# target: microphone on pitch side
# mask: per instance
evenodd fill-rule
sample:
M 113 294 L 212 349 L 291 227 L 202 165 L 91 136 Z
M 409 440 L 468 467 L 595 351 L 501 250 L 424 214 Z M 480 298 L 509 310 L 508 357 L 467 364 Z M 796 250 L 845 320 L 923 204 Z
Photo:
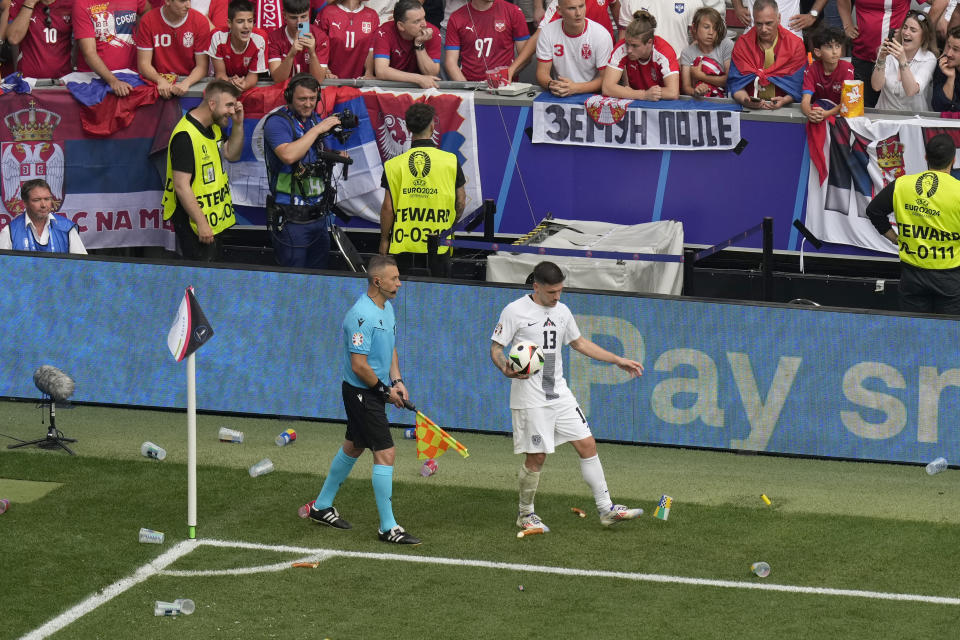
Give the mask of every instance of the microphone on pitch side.
M 74 380 L 68 375 L 56 367 L 49 365 L 43 365 L 36 369 L 33 375 L 33 379 L 36 387 L 42 392 L 47 395 L 55 402 L 62 402 L 66 400 L 74 393 L 75 387 Z

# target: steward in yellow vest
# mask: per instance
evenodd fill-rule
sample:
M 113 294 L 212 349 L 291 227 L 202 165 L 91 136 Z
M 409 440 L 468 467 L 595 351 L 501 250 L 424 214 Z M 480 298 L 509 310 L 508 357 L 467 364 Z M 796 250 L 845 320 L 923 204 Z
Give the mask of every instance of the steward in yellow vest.
M 915 312 L 960 314 L 960 204 L 960 182 L 950 174 L 955 159 L 956 147 L 950 135 L 938 134 L 926 143 L 926 157 L 929 169 L 922 173 L 902 176 L 882 189 L 867 207 L 867 215 L 877 230 L 898 246 L 901 263 L 900 298 L 901 310 Z M 897 228 L 895 232 L 889 221 L 890 212 L 895 213 Z
M 439 247 L 440 260 L 432 256 L 427 261 L 427 236 L 449 230 L 462 215 L 465 204 L 465 179 L 455 154 L 436 148 L 433 142 L 435 109 L 425 103 L 416 103 L 407 110 L 405 117 L 407 128 L 413 136 L 411 150 L 385 162 L 382 184 L 386 191 L 381 209 L 381 254 L 412 254 L 405 257 L 397 256 L 398 262 L 406 272 L 412 268 L 429 266 L 433 275 L 449 275 L 450 246 Z
M 224 81 L 213 79 L 207 84 L 202 102 L 182 118 L 172 132 L 167 153 L 167 169 L 163 200 L 164 220 L 172 219 L 182 255 L 185 259 L 211 261 L 220 258 L 222 247 L 216 236 L 235 223 L 231 194 L 219 147 L 224 144 L 224 155 L 231 163 L 240 159 L 243 142 L 243 108 L 238 101 L 239 89 Z M 228 139 L 222 131 L 232 120 L 233 126 Z

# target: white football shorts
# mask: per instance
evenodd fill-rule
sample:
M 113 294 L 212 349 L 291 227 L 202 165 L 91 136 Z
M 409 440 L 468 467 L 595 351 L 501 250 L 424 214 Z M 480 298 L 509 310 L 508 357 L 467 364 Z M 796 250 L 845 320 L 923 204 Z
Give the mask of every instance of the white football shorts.
M 564 443 L 583 439 L 592 435 L 587 421 L 573 396 L 550 405 L 521 409 L 512 409 L 514 453 L 554 453 L 555 447 Z

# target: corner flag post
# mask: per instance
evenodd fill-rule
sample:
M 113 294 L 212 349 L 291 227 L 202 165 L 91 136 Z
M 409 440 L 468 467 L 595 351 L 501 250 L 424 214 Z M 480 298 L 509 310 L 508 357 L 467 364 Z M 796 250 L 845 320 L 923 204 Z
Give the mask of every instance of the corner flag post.
M 187 414 L 187 492 L 187 515 L 188 535 L 190 539 L 196 539 L 197 513 L 197 498 L 196 475 L 197 456 L 196 443 L 196 374 L 195 351 L 213 336 L 213 331 L 194 294 L 193 287 L 187 287 L 176 317 L 167 337 L 168 347 L 178 363 L 186 358 L 187 364 L 186 370 Z

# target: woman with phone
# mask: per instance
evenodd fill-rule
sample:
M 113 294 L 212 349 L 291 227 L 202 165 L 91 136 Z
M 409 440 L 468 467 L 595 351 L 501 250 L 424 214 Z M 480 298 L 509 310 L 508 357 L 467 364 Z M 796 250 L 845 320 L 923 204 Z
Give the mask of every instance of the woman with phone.
M 872 89 L 881 92 L 876 107 L 880 109 L 909 111 L 914 113 L 931 110 L 932 76 L 937 63 L 935 36 L 933 26 L 925 14 L 917 11 L 909 11 L 899 31 L 891 30 L 890 36 L 881 45 L 871 77 Z

